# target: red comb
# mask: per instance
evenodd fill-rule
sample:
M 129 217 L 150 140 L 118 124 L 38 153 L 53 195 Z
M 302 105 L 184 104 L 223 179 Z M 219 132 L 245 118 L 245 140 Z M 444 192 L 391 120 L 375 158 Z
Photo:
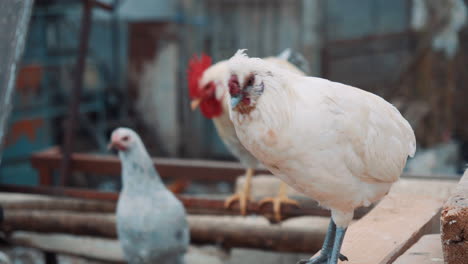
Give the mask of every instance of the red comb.
M 187 75 L 188 81 L 189 94 L 191 98 L 195 98 L 200 96 L 200 92 L 201 90 L 199 86 L 199 82 L 201 78 L 204 71 L 211 66 L 212 62 L 211 58 L 205 54 L 203 54 L 199 57 L 195 55 L 190 59 L 188 67 Z

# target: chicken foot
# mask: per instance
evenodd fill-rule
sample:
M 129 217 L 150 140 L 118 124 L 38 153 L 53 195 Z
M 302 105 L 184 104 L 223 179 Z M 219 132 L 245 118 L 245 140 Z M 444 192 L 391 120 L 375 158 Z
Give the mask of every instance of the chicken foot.
M 336 225 L 332 219 L 331 219 L 325 239 L 319 256 L 309 259 L 301 260 L 296 264 L 336 264 L 338 260 L 344 261 L 348 261 L 348 258 L 340 253 L 338 252 L 340 251 L 346 229 L 344 228 L 339 228 L 337 229 Z
M 250 168 L 249 167 L 246 171 L 246 177 L 244 185 L 242 190 L 226 199 L 224 204 L 225 208 L 229 208 L 235 201 L 239 201 L 239 204 L 241 215 L 245 216 L 247 213 L 247 209 L 248 201 L 250 200 L 251 180 L 254 173 L 254 169 Z
M 259 207 L 261 207 L 267 203 L 272 203 L 274 212 L 275 220 L 275 221 L 279 222 L 282 220 L 281 211 L 281 205 L 284 204 L 289 204 L 294 206 L 299 207 L 299 203 L 295 200 L 292 199 L 287 196 L 287 189 L 288 187 L 286 183 L 282 182 L 281 183 L 278 194 L 276 197 L 270 197 L 262 199 L 259 203 Z

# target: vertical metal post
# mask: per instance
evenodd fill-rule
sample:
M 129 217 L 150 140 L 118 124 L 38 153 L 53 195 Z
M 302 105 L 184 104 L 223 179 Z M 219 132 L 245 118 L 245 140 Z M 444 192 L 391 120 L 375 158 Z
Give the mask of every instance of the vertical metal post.
M 12 106 L 12 96 L 15 85 L 17 67 L 22 55 L 33 4 L 33 0 L 2 0 L 0 3 L 0 86 L 0 165 L 2 156 L 2 148 L 5 138 L 8 119 Z
M 72 90 L 71 99 L 71 103 L 69 104 L 68 117 L 66 123 L 65 131 L 64 135 L 63 156 L 60 172 L 60 185 L 67 185 L 70 172 L 70 162 L 71 154 L 73 151 L 73 141 L 75 134 L 75 130 L 79 112 L 80 99 L 82 92 L 84 68 L 89 45 L 89 38 L 91 29 L 92 9 L 94 1 L 88 0 L 83 0 L 83 7 L 80 34 L 79 52 L 74 73 L 75 77 L 74 85 Z

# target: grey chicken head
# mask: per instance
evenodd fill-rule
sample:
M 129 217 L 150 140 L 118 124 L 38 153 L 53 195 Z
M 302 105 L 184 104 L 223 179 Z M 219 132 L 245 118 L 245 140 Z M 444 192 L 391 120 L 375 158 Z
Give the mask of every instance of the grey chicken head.
M 130 151 L 140 145 L 141 145 L 141 140 L 137 133 L 130 129 L 121 127 L 114 130 L 112 133 L 110 141 L 110 142 L 107 148 L 116 150 L 120 152 L 126 152 Z

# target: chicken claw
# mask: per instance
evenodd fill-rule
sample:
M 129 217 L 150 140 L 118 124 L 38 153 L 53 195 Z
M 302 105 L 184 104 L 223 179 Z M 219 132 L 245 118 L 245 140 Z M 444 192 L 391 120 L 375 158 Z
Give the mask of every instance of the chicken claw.
M 251 179 L 254 173 L 253 169 L 250 168 L 246 170 L 246 177 L 244 185 L 242 190 L 226 199 L 224 205 L 225 208 L 229 208 L 232 204 L 234 202 L 239 200 L 239 204 L 241 215 L 245 216 L 247 213 L 247 209 L 248 201 L 250 201 L 250 199 Z
M 289 204 L 294 206 L 298 208 L 300 206 L 298 202 L 297 201 L 292 199 L 287 196 L 287 186 L 286 184 L 282 182 L 280 188 L 278 195 L 275 197 L 270 197 L 262 199 L 259 203 L 259 209 L 267 203 L 272 203 L 274 212 L 275 220 L 275 221 L 279 222 L 282 220 L 281 209 L 281 205 L 284 204 Z
M 247 213 L 247 205 L 250 200 L 249 194 L 243 191 L 240 192 L 235 194 L 226 199 L 224 204 L 225 208 L 230 208 L 231 206 L 234 202 L 239 201 L 239 204 L 241 215 L 245 216 Z

